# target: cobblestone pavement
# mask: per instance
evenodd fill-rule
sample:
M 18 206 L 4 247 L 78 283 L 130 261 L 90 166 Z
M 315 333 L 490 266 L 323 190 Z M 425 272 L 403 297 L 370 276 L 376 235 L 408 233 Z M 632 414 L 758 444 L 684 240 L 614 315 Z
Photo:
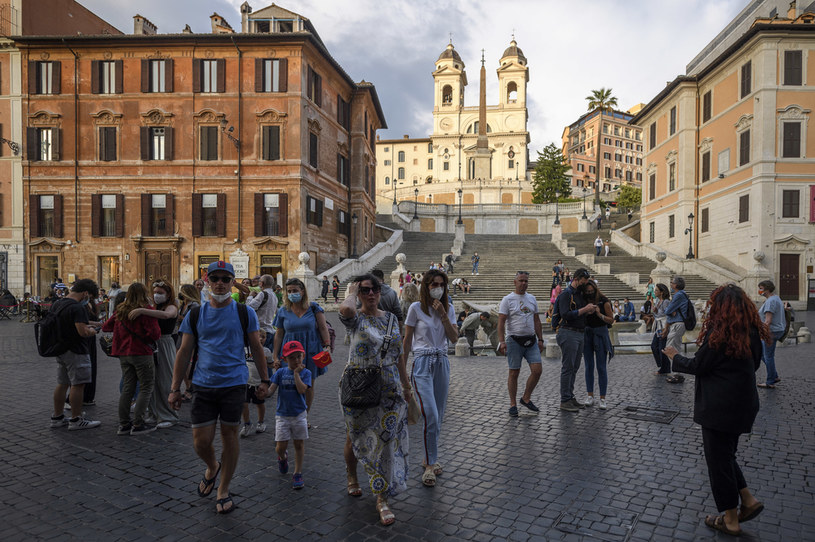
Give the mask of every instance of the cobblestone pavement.
M 421 436 L 417 426 L 411 426 L 412 478 L 407 491 L 391 501 L 398 522 L 387 528 L 379 525 L 370 491 L 357 500 L 346 496 L 343 455 L 344 430 L 337 398 L 337 383 L 347 351 L 336 314 L 329 315 L 339 333 L 335 364 L 318 380 L 312 422 L 316 424 L 306 445 L 305 490 L 292 491 L 289 477 L 276 472 L 273 421 L 266 433 L 241 440 L 241 458 L 232 488 L 238 510 L 227 516 L 215 515 L 214 495 L 202 500 L 194 491 L 204 469 L 192 450 L 188 405 L 183 405 L 181 425 L 138 437 L 116 437 L 116 408 L 120 371 L 117 361 L 100 354 L 97 405 L 86 408 L 89 416 L 102 421 L 101 428 L 76 432 L 48 428 L 56 362 L 36 356 L 32 325 L 0 321 L 0 392 L 3 413 L 0 473 L 0 504 L 2 511 L 1 540 L 224 540 L 274 538 L 289 540 L 607 540 L 713 540 L 727 538 L 703 526 L 704 514 L 715 512 L 702 453 L 700 429 L 692 423 L 693 377 L 681 385 L 670 385 L 652 375 L 654 365 L 650 355 L 615 356 L 610 366 L 609 409 L 588 408 L 576 414 L 558 410 L 559 360 L 544 360 L 542 381 L 532 398 L 542 408 L 538 416 L 525 411 L 516 419 L 507 417 L 506 362 L 498 357 L 453 358 L 448 412 L 443 427 L 440 458 L 445 470 L 434 489 L 421 486 Z M 778 365 L 783 381 L 776 390 L 760 390 L 762 407 L 752 434 L 741 437 L 739 458 L 750 487 L 767 506 L 763 514 L 743 527 L 747 540 L 815 541 L 815 445 L 813 392 L 815 381 L 815 344 L 778 349 Z M 584 396 L 582 367 L 577 384 L 578 397 Z

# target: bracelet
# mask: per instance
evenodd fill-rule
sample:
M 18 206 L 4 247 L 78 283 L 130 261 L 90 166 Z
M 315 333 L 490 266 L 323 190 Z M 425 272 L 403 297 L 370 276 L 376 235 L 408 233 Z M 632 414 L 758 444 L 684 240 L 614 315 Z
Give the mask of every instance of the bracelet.
M 171 390 L 170 394 L 171 393 L 181 393 L 181 389 L 177 389 L 175 390 Z

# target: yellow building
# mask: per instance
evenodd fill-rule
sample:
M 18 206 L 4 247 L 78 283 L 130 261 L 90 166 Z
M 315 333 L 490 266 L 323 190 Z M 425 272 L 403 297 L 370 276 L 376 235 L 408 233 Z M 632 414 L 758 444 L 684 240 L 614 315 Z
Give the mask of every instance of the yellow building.
M 677 77 L 630 121 L 642 128 L 645 147 L 641 242 L 652 243 L 672 253 L 706 259 L 743 276 L 759 261 L 774 279 L 782 300 L 805 301 L 807 296 L 807 278 L 813 276 L 815 233 L 815 133 L 809 138 L 809 120 L 815 107 L 815 17 L 811 8 L 802 9 L 793 4 L 780 18 L 777 2 L 767 1 L 758 6 L 751 4 L 687 67 L 690 74 Z M 754 16 L 743 25 L 745 12 Z

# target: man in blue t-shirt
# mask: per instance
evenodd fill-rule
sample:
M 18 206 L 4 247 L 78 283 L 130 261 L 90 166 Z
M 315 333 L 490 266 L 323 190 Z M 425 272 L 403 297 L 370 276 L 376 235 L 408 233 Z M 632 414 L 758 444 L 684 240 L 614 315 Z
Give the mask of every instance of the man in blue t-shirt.
M 757 387 L 773 389 L 780 378 L 775 367 L 775 350 L 777 342 L 784 334 L 786 327 L 786 319 L 784 305 L 781 299 L 775 292 L 775 284 L 770 280 L 763 280 L 758 285 L 758 293 L 766 299 L 759 311 L 763 322 L 768 325 L 771 337 L 770 344 L 762 342 L 762 358 L 765 363 L 767 372 L 765 384 L 759 383 Z
M 223 514 L 231 512 L 235 507 L 229 492 L 229 484 L 236 468 L 239 452 L 239 439 L 238 434 L 248 378 L 245 353 L 244 335 L 238 305 L 230 296 L 235 275 L 234 268 L 230 263 L 220 261 L 209 264 L 207 275 L 210 291 L 209 302 L 201 304 L 194 333 L 189 312 L 179 330 L 183 335 L 182 342 L 176 356 L 171 391 L 168 400 L 173 409 L 180 409 L 182 399 L 180 387 L 194 353 L 197 349 L 197 360 L 191 379 L 194 386 L 191 408 L 191 422 L 195 451 L 208 467 L 198 487 L 198 496 L 205 497 L 213 492 L 218 474 L 222 471 L 220 484 L 217 491 L 216 512 Z M 261 381 L 256 393 L 259 399 L 266 397 L 270 383 L 263 348 L 259 338 L 259 323 L 254 309 L 240 307 L 248 313 L 246 335 Z M 217 462 L 213 445 L 216 423 L 220 420 L 223 449 L 221 461 Z
M 670 286 L 672 294 L 671 299 L 668 305 L 665 309 L 666 319 L 666 324 L 662 332 L 662 338 L 666 340 L 666 347 L 672 347 L 681 352 L 684 333 L 692 330 L 686 330 L 684 320 L 688 310 L 693 310 L 689 305 L 689 299 L 684 291 L 685 287 L 685 279 L 681 276 L 676 276 L 670 281 Z M 680 383 L 684 382 L 684 376 L 676 373 L 672 373 L 665 379 L 670 383 Z

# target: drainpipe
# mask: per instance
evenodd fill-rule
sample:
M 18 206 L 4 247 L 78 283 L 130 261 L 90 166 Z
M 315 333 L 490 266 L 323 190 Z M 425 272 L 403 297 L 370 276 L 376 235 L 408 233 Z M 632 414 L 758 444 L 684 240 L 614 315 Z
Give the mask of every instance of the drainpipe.
M 75 218 L 75 242 L 79 244 L 79 206 L 78 202 L 79 192 L 78 165 L 79 143 L 79 108 L 78 85 L 79 81 L 78 76 L 78 55 L 67 43 L 64 38 L 61 40 L 67 49 L 71 52 L 74 57 L 74 113 L 75 117 L 74 124 L 74 196 Z
M 700 171 L 699 156 L 700 132 L 700 122 L 701 118 L 700 105 L 699 83 L 697 77 L 696 81 L 695 112 L 695 141 L 694 164 L 694 184 L 693 211 L 696 218 L 696 225 L 691 233 L 694 238 L 694 243 L 696 247 L 695 258 L 700 259 L 699 232 L 701 221 L 701 217 L 699 213 L 699 202 L 700 182 L 699 175 Z M 713 159 L 711 155 L 711 170 Z
M 243 219 L 242 214 L 242 172 L 241 168 L 242 150 L 242 112 L 243 108 L 242 99 L 242 52 L 237 45 L 234 39 L 234 35 L 230 35 L 231 40 L 238 53 L 239 64 L 238 65 L 238 123 L 238 139 L 239 143 L 237 149 L 238 154 L 237 161 L 237 182 L 238 204 L 238 243 L 242 242 L 242 223 Z

